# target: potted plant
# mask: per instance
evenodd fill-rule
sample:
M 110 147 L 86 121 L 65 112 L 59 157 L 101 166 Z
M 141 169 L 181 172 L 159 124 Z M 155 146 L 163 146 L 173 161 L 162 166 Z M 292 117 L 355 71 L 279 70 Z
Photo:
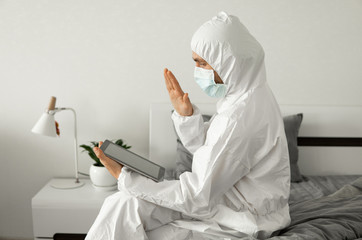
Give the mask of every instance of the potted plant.
M 93 184 L 96 188 L 107 189 L 115 189 L 116 187 L 117 181 L 108 171 L 101 162 L 100 160 L 93 151 L 93 148 L 99 146 L 98 142 L 93 141 L 88 145 L 83 144 L 79 146 L 84 150 L 81 152 L 87 152 L 91 159 L 95 161 L 95 162 L 90 168 L 90 178 Z M 112 142 L 126 149 L 132 148 L 123 142 L 122 138 Z

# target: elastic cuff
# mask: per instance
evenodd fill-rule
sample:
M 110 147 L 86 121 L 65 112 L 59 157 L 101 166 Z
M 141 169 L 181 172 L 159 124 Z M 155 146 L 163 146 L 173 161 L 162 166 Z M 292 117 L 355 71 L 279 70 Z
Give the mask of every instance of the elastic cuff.
M 127 167 L 122 167 L 121 173 L 119 174 L 118 179 L 118 190 L 124 189 L 124 183 L 126 176 L 128 170 Z
M 186 119 L 194 117 L 202 113 L 200 112 L 199 108 L 196 105 L 192 104 L 193 108 L 193 114 L 190 116 L 183 116 L 179 114 L 176 110 L 173 111 L 172 118 L 177 118 Z

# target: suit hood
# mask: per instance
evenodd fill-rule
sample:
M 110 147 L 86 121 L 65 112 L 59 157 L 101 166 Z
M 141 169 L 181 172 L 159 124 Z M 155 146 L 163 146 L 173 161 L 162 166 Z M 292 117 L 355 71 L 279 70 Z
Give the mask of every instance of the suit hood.
M 194 34 L 191 41 L 191 49 L 206 61 L 216 71 L 227 86 L 227 92 L 225 97 L 219 101 L 218 106 L 233 102 L 240 98 L 245 94 L 266 82 L 266 78 L 264 60 L 264 53 L 263 49 L 256 39 L 250 34 L 248 30 L 240 21 L 237 17 L 228 14 L 224 12 L 220 13 L 202 25 Z

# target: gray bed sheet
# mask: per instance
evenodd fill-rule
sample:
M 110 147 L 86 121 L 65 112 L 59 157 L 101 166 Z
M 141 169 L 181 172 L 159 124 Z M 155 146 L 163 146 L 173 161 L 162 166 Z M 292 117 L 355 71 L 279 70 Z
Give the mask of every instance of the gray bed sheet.
M 319 198 L 303 201 L 290 205 L 291 224 L 287 228 L 283 229 L 275 234 L 276 236 L 272 238 L 273 240 L 296 239 L 314 239 L 337 240 L 345 239 L 350 240 L 358 239 L 362 237 L 362 176 L 351 183 L 345 185 L 341 188 L 333 193 Z
M 353 240 L 362 239 L 362 177 L 355 178 L 357 176 L 327 176 L 325 177 L 315 177 L 309 178 L 310 182 L 302 182 L 293 186 L 298 192 L 306 193 L 305 189 L 312 190 L 319 190 L 319 194 L 329 193 L 332 191 L 333 193 L 320 197 L 315 194 L 309 195 L 312 199 L 297 202 L 297 203 L 290 205 L 291 222 L 289 226 L 273 234 L 270 240 Z M 355 179 L 352 183 L 348 183 L 336 191 L 333 190 L 348 180 Z M 252 237 L 246 237 L 242 240 L 257 240 Z
M 310 200 L 326 196 L 335 192 L 341 188 L 345 185 L 353 182 L 358 178 L 362 176 L 362 175 L 332 175 L 328 176 L 303 176 L 304 181 L 296 183 L 291 183 L 290 195 L 289 202 L 290 205 L 304 201 Z

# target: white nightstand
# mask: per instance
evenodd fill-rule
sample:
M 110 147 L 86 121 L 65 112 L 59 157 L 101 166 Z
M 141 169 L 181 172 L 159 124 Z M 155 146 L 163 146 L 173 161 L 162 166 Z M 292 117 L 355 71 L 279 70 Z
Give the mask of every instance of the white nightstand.
M 54 234 L 59 233 L 77 233 L 86 234 L 97 216 L 105 198 L 110 195 L 117 191 L 101 191 L 93 187 L 91 181 L 88 179 L 82 179 L 80 180 L 86 184 L 80 188 L 63 190 L 61 189 L 56 189 L 50 186 L 55 179 L 51 179 L 32 199 L 32 210 L 34 235 L 35 239 L 53 239 Z

